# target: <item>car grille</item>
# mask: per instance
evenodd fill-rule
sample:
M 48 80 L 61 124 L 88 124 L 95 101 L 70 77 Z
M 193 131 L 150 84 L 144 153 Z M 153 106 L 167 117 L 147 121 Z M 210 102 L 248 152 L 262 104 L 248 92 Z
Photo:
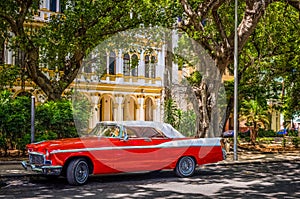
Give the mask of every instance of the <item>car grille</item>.
M 44 156 L 43 154 L 39 154 L 33 153 L 35 154 L 29 154 L 29 160 L 31 164 L 44 164 Z

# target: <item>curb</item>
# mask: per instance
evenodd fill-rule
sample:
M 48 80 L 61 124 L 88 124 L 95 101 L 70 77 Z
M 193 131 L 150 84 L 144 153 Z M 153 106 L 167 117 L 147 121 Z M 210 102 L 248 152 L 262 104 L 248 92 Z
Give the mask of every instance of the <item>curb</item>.
M 0 161 L 0 165 L 16 165 L 21 164 L 22 161 L 20 160 L 18 161 Z
M 254 160 L 247 160 L 227 162 L 221 162 L 209 164 L 205 164 L 207 165 L 222 166 L 233 165 L 237 165 L 254 164 L 259 164 L 268 163 L 285 162 L 295 162 L 300 161 L 300 157 L 296 157 L 298 158 L 290 159 L 278 159 L 268 160 L 264 159 Z

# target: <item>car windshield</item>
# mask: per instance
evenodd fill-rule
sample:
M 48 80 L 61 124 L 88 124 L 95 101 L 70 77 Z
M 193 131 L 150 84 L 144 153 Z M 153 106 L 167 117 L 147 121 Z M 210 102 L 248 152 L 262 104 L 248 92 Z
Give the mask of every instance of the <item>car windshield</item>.
M 92 135 L 104 137 L 120 137 L 120 128 L 118 126 L 111 124 L 111 125 L 99 123 L 100 124 L 97 124 L 95 128 L 88 134 L 91 135 Z

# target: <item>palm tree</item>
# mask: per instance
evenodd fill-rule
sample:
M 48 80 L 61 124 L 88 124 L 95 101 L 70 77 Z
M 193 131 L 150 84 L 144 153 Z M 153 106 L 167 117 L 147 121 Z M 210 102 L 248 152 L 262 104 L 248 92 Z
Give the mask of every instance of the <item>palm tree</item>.
M 259 127 L 260 128 L 265 128 L 266 124 L 269 124 L 269 115 L 268 110 L 260 105 L 256 100 L 252 100 L 248 101 L 244 100 L 242 103 L 242 106 L 240 110 L 240 116 L 239 120 L 242 121 L 246 121 L 246 124 L 251 127 L 250 130 L 250 135 L 251 143 L 254 144 L 255 144 L 256 139 Z

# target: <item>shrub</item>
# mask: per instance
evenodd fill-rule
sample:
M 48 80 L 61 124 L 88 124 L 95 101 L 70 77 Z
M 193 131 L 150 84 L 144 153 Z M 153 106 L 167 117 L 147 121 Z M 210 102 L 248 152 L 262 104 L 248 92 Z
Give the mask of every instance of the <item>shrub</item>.
M 62 100 L 60 101 L 52 101 L 39 105 L 36 110 L 36 132 L 37 138 L 42 139 L 52 139 L 59 138 L 76 137 L 78 136 L 74 122 L 72 109 L 71 102 L 67 100 Z
M 275 131 L 271 130 L 259 129 L 258 133 L 258 137 L 276 137 L 277 135 L 277 133 Z
M 288 130 L 288 135 L 293 137 L 297 137 L 298 135 L 298 131 L 294 130 Z
M 31 135 L 30 130 L 31 122 L 31 96 L 20 96 L 13 99 L 10 91 L 0 91 L 0 149 L 4 150 L 6 156 L 8 149 L 16 149 L 20 150 L 24 153 L 26 144 L 31 143 Z M 60 101 L 51 101 L 37 106 L 35 113 L 35 141 L 47 140 L 51 139 L 71 137 L 77 137 L 78 135 L 74 122 L 73 115 L 73 109 L 70 101 L 66 100 L 62 100 Z
M 274 142 L 274 137 L 265 137 L 261 138 L 257 138 L 257 141 L 260 142 L 264 142 L 268 144 L 272 143 L 273 140 Z
M 45 131 L 47 132 L 42 132 L 35 137 L 35 141 L 37 142 L 46 140 L 50 140 L 57 139 L 57 137 L 58 137 L 56 133 L 51 131 Z
M 293 137 L 292 140 L 292 144 L 296 147 L 294 148 L 298 148 L 299 147 L 300 137 Z
M 2 91 L 0 94 L 0 130 L 1 144 L 1 148 L 4 149 L 6 155 L 8 149 L 23 149 L 25 146 L 24 139 L 26 135 L 30 130 L 30 111 L 31 101 L 30 97 L 26 96 L 19 96 L 14 99 L 9 91 Z

